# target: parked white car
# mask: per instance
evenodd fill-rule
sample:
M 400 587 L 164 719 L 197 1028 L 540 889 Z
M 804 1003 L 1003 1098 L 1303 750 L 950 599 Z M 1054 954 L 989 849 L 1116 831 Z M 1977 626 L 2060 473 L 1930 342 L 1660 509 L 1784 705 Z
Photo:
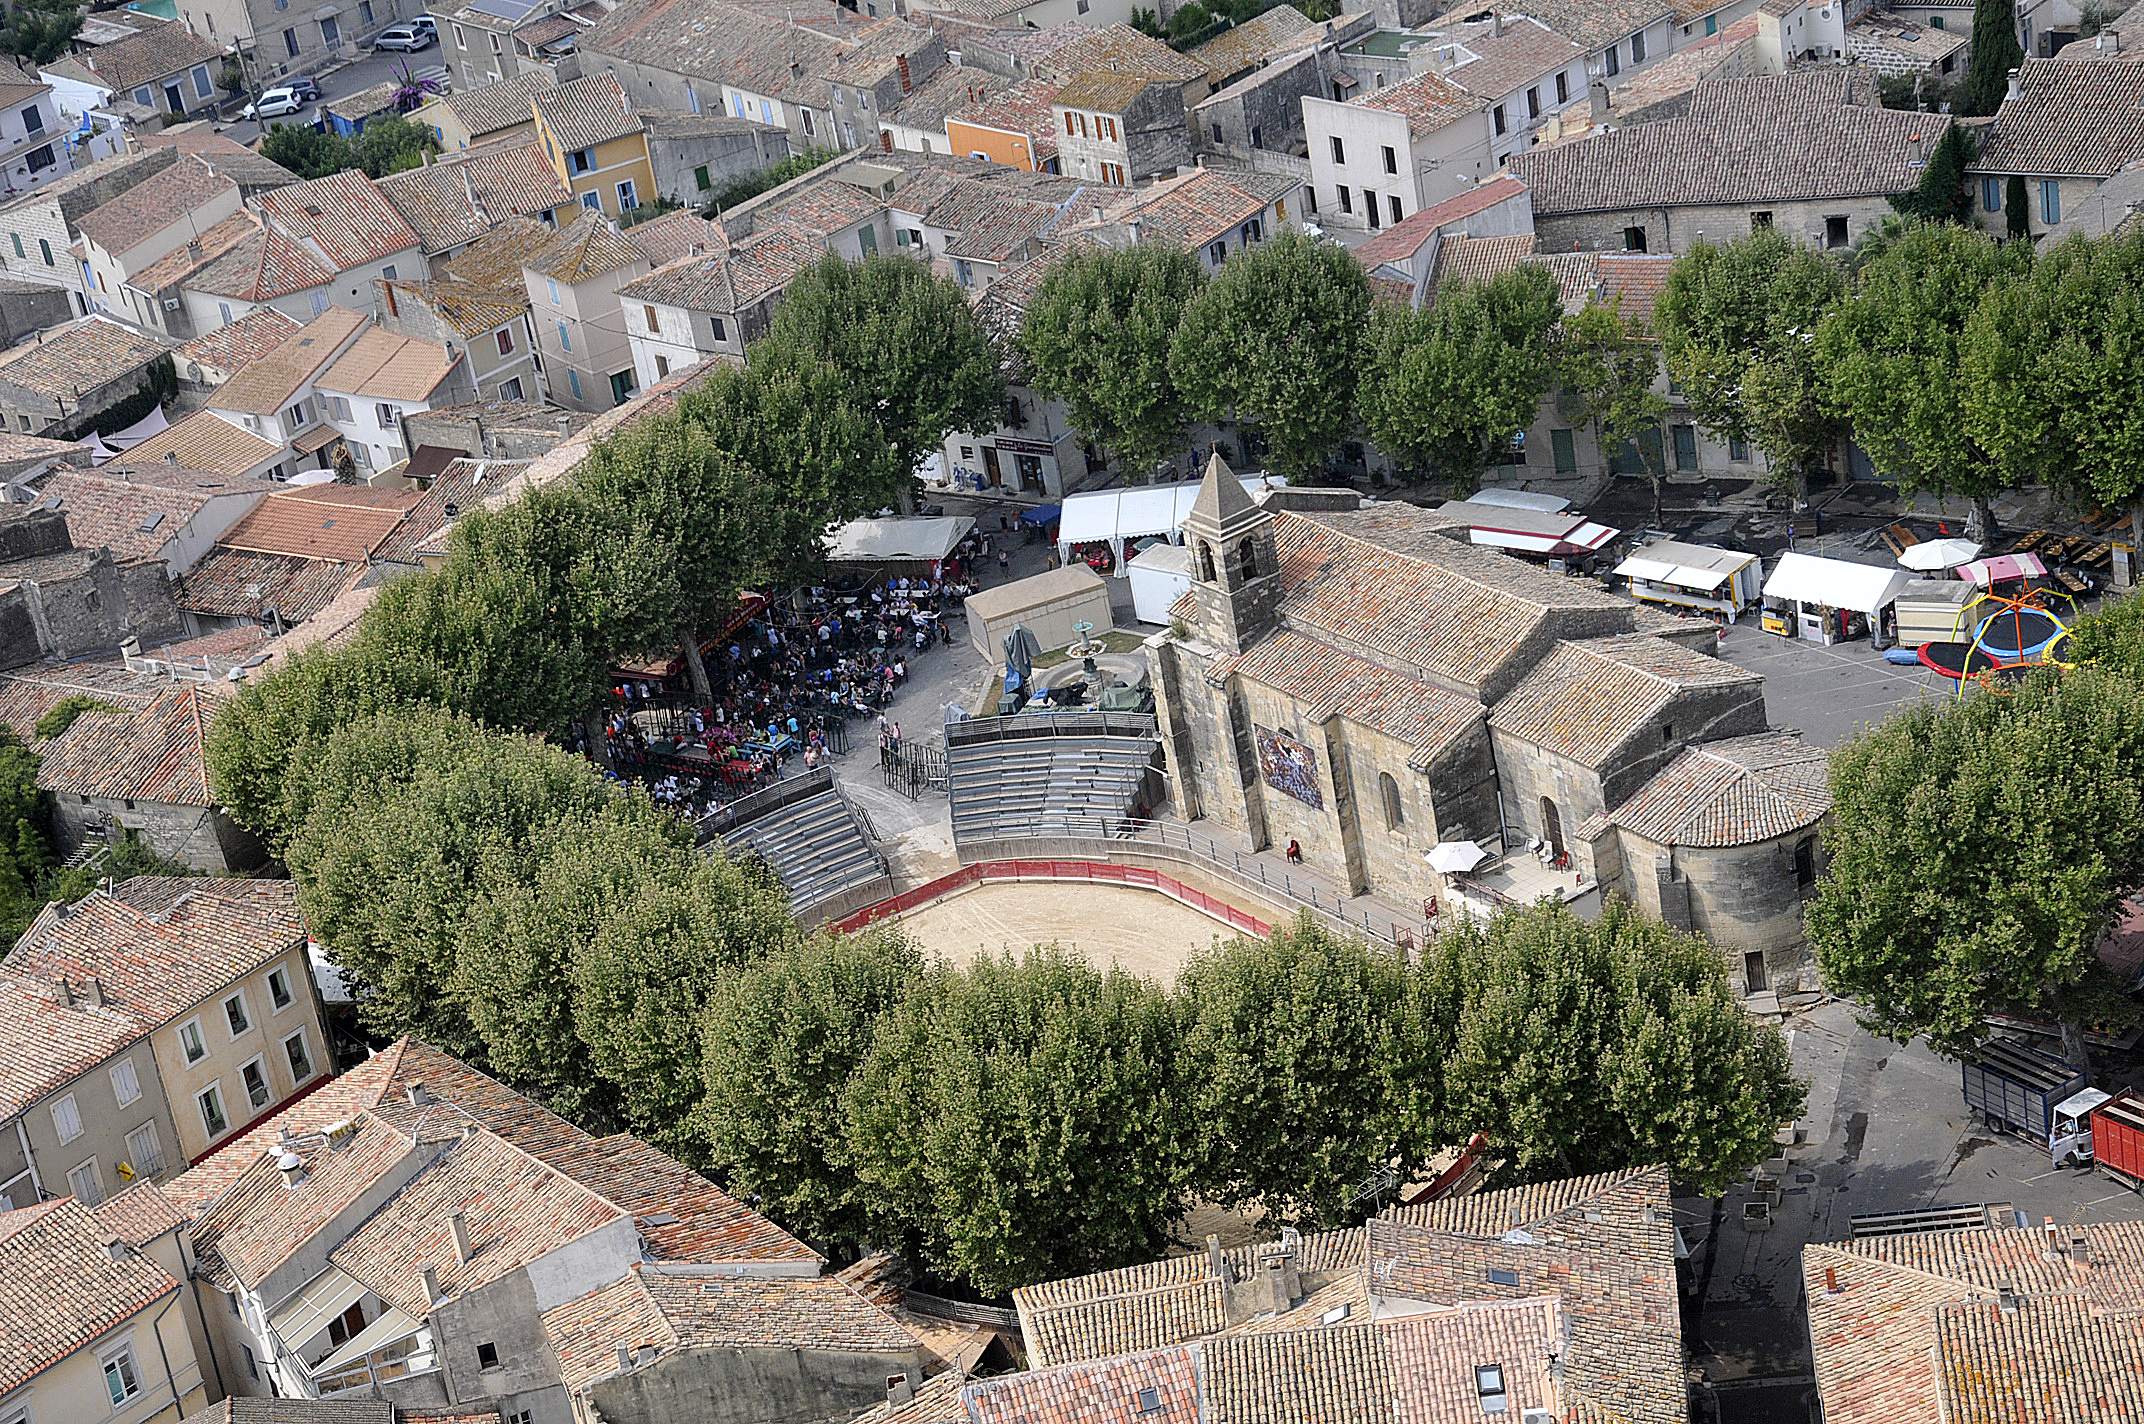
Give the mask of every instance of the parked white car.
M 382 31 L 372 44 L 375 51 L 399 50 L 404 51 L 419 51 L 436 42 L 436 31 L 428 31 L 415 24 L 394 26 Z
M 302 89 L 295 85 L 272 88 L 263 92 L 257 105 L 249 103 L 239 112 L 242 119 L 269 119 L 297 113 L 304 109 L 310 100 L 318 97 L 318 90 L 309 85 Z

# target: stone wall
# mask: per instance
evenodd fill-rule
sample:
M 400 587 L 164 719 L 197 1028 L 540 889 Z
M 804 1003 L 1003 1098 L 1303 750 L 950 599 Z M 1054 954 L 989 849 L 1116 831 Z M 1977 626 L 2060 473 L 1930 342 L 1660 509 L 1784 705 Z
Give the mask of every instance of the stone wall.
M 1799 243 L 1821 249 L 1827 246 L 1827 219 L 1838 216 L 1846 218 L 1846 243 L 1854 243 L 1895 212 L 1885 195 L 1723 205 L 1677 206 L 1580 213 L 1544 213 L 1537 204 L 1534 221 L 1540 251 L 1548 253 L 1584 250 L 1619 252 L 1630 250 L 1625 234 L 1633 228 L 1645 232 L 1645 251 L 1655 254 L 1686 254 L 1700 239 L 1716 244 L 1749 234 L 1755 213 L 1771 212 L 1771 227 Z
M 584 1393 L 593 1414 L 610 1424 L 811 1424 L 815 1421 L 848 1418 L 885 1400 L 888 1377 L 905 1373 L 911 1380 L 922 1379 L 922 1353 L 824 1349 L 777 1349 L 748 1347 L 667 1351 L 643 1368 L 597 1380 Z
M 54 837 L 68 853 L 93 836 L 115 840 L 130 832 L 142 839 L 159 856 L 214 875 L 254 869 L 267 858 L 259 842 L 220 811 L 206 807 L 68 794 L 54 797 Z
M 1782 994 L 1820 988 L 1820 979 L 1809 950 L 1803 921 L 1804 891 L 1796 871 L 1797 846 L 1811 841 L 1811 866 L 1819 875 L 1826 859 L 1816 827 L 1747 846 L 1719 848 L 1670 847 L 1618 830 L 1614 865 L 1603 865 L 1602 876 L 1607 889 L 1628 895 L 1641 909 L 1675 926 L 1701 933 L 1722 949 L 1732 983 L 1745 995 L 1751 992 L 1745 955 L 1762 954 L 1767 989 Z
M 1199 103 L 1193 110 L 1198 145 L 1204 150 L 1231 155 L 1240 150 L 1269 150 L 1279 153 L 1299 153 L 1305 140 L 1301 101 L 1305 96 L 1322 97 L 1328 92 L 1321 56 L 1314 50 L 1307 50 L 1299 55 L 1278 61 L 1231 84 Z

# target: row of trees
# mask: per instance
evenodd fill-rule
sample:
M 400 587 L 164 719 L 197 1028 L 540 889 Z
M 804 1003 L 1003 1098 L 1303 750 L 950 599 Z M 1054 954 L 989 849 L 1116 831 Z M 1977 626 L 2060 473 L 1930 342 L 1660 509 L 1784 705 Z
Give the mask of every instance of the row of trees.
M 1903 710 L 1835 752 L 1830 763 L 1835 822 L 1826 837 L 1834 859 L 1807 919 L 1827 985 L 1856 999 L 1870 1027 L 1902 1041 L 1922 1033 L 1942 1052 L 1963 1056 L 1984 1039 L 1989 1014 L 2015 1015 L 2060 1024 L 2070 1061 L 2083 1063 L 2087 1027 L 2119 1030 L 2137 1022 L 2140 1010 L 2096 953 L 2127 899 L 2144 889 L 2144 600 L 2132 596 L 2079 626 L 2074 653 L 2082 664 L 2064 673 L 2045 672 L 2006 695 L 1985 694 Z
M 1135 474 L 1183 451 L 1191 423 L 1230 420 L 1254 426 L 1266 442 L 1270 467 L 1299 481 L 1321 475 L 1340 443 L 1360 429 L 1415 478 L 1433 475 L 1468 490 L 1530 424 L 1552 388 L 1566 417 L 1616 446 L 1655 420 L 1664 404 L 1651 389 L 1657 365 L 1645 326 L 1598 302 L 1565 319 L 1556 280 L 1546 267 L 1531 264 L 1482 284 L 1441 290 L 1435 305 L 1419 312 L 1397 302 L 1373 305 L 1361 265 L 1342 249 L 1290 233 L 1230 258 L 1210 280 L 1197 257 L 1162 245 L 1076 251 L 1051 267 L 1029 304 L 1018 348 L 1035 389 L 1066 403 L 1075 424 Z
M 2082 499 L 2129 510 L 2135 535 L 2144 539 L 2144 413 L 2134 400 L 2132 372 L 2144 345 L 2144 234 L 2074 237 L 2044 252 L 1950 223 L 1911 223 L 1867 249 L 1853 273 L 1770 232 L 1715 247 L 1701 246 L 1675 265 L 1655 314 L 1664 357 L 1700 425 L 1755 441 L 1790 477 L 1807 473 L 1841 437 L 1850 435 L 1903 489 L 1969 500 L 1974 529 L 1988 529 L 1992 497 L 2007 489 L 2048 481 Z

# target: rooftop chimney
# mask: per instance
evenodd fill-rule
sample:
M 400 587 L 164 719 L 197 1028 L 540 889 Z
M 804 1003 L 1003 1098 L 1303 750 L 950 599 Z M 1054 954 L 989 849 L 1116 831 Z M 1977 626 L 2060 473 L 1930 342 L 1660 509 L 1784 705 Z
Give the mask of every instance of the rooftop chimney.
M 899 54 L 896 58 L 896 66 L 900 79 L 901 91 L 904 95 L 912 92 L 913 87 L 908 57 Z
M 2043 1217 L 2047 1251 L 2050 1256 L 2058 1256 L 2062 1255 L 2056 1224 L 2052 1216 Z
M 287 1147 L 279 1153 L 276 1162 L 276 1167 L 281 1174 L 286 1188 L 296 1188 L 305 1176 L 304 1160 L 294 1151 Z
M 186 249 L 189 260 L 197 263 L 203 260 L 203 250 L 197 240 L 189 240 Z
M 2020 1298 L 2009 1284 L 1999 1286 L 1999 1309 L 2003 1314 L 2012 1315 L 2019 1313 L 2022 1303 Z
M 1206 1249 L 1210 1271 L 1215 1279 L 1225 1286 L 1232 1283 L 1232 1274 L 1225 1255 L 1220 1245 L 1218 1236 L 1210 1233 L 1206 1238 Z
M 72 985 L 63 974 L 56 982 L 56 1001 L 63 1007 L 72 1008 L 77 1002 L 75 992 Z
M 1495 37 L 1502 37 L 1505 31 L 1505 18 L 1501 10 L 1494 12 L 1492 19 L 1492 32 Z
M 473 1254 L 469 1237 L 465 1213 L 459 1209 L 450 1214 L 449 1225 L 457 1260 L 462 1263 L 467 1263 Z
M 616 1348 L 616 1353 L 619 1369 L 628 1370 L 634 1366 L 633 1346 L 621 1343 Z
M 1606 124 L 1610 115 L 1609 93 L 1607 83 L 1602 79 L 1594 79 L 1589 83 L 1590 121 L 1595 125 Z
M 125 1243 L 117 1237 L 113 1237 L 104 1241 L 104 1249 L 108 1258 L 113 1261 L 120 1261 L 126 1258 L 129 1249 Z
M 905 1373 L 887 1376 L 887 1401 L 889 1405 L 897 1407 L 911 1400 L 915 1393 L 915 1386 L 909 1374 Z
M 93 1006 L 101 1008 L 106 1006 L 106 996 L 100 977 L 92 976 L 87 980 L 86 989 L 86 996 L 89 1002 Z
M 2020 96 L 2020 77 L 2021 71 L 2017 69 L 2012 69 L 2008 72 L 2007 81 L 2006 98 L 2015 99 Z
M 428 1305 L 439 1302 L 443 1297 L 436 1266 L 426 1265 L 421 1268 L 422 1283 L 426 1301 Z
M 1827 1295 L 1838 1295 L 1842 1289 L 1839 1284 L 1835 1267 L 1827 1267 L 1825 1272 L 1826 1290 Z
M 411 1106 L 421 1107 L 429 1105 L 434 1101 L 422 1080 L 409 1083 L 406 1090 L 407 1100 Z

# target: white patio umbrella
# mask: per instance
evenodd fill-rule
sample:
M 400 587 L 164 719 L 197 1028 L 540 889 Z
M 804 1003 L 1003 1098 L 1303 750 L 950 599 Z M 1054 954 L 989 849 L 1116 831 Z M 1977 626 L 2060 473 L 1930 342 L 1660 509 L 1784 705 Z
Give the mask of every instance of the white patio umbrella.
M 1454 842 L 1439 842 L 1426 855 L 1433 869 L 1443 874 L 1460 873 L 1470 871 L 1492 856 L 1472 839 Z
M 1961 538 L 1939 538 L 1910 546 L 1898 557 L 1898 563 L 1907 570 L 1931 572 L 1954 568 L 1975 558 L 1983 547 L 1979 543 Z

